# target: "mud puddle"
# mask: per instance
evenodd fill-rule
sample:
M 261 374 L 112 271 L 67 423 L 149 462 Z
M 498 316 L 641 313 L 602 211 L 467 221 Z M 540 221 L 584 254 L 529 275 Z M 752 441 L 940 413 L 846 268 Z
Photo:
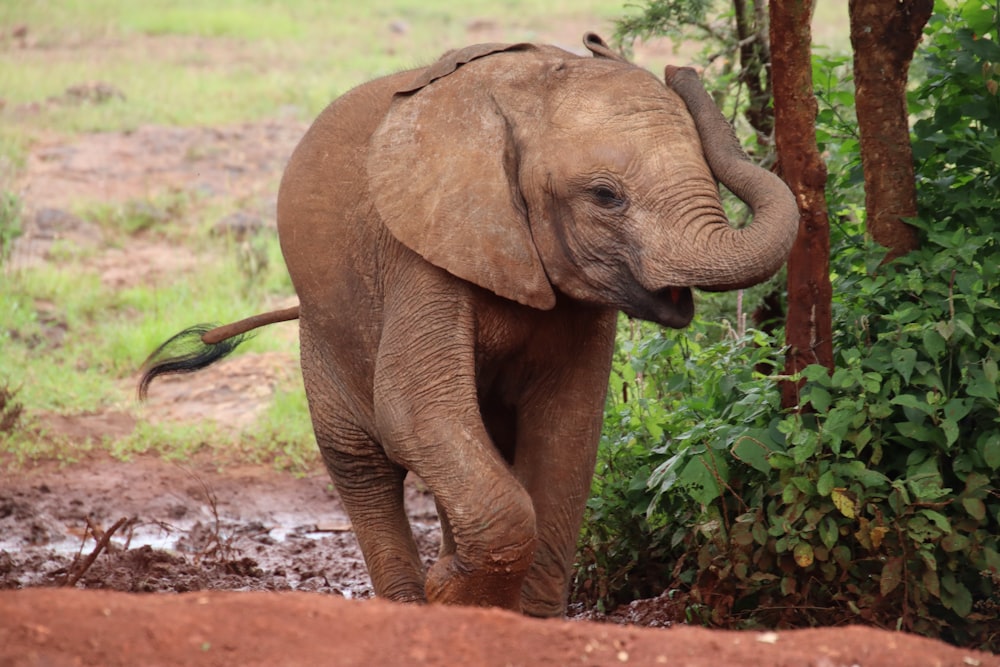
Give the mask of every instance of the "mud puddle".
M 215 467 L 209 461 L 179 465 L 148 456 L 125 462 L 100 457 L 66 468 L 50 463 L 0 476 L 0 589 L 66 584 L 73 576 L 77 587 L 140 591 L 183 591 L 210 589 L 322 591 L 352 598 L 369 598 L 373 592 L 351 526 L 323 471 L 301 478 L 263 466 Z M 440 539 L 433 499 L 417 480 L 407 482 L 407 506 L 419 548 L 428 565 L 433 559 Z M 100 536 L 116 527 L 97 557 L 81 572 L 81 565 L 97 549 Z

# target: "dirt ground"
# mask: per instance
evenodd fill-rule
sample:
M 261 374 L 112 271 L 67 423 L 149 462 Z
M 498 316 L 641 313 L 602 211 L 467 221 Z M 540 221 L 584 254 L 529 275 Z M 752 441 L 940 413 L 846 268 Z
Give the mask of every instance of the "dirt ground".
M 323 471 L 299 478 L 263 465 L 219 467 L 206 455 L 180 465 L 149 456 L 123 462 L 101 454 L 69 466 L 48 462 L 0 475 L 0 590 L 0 643 L 0 665 L 361 665 L 394 664 L 447 665 L 599 665 L 644 664 L 843 667 L 978 665 L 1000 667 L 1000 658 L 909 635 L 859 627 L 768 632 L 713 631 L 676 623 L 676 609 L 664 600 L 639 600 L 613 613 L 606 623 L 581 619 L 540 621 L 497 610 L 405 606 L 375 600 L 350 525 Z M 421 551 L 430 563 L 439 538 L 433 501 L 417 481 L 407 486 L 407 507 Z M 92 564 L 85 565 L 97 546 L 88 524 L 100 535 L 124 519 Z
M 300 478 L 265 466 L 220 465 L 206 453 L 179 464 L 143 455 L 124 462 L 104 454 L 89 454 L 70 466 L 46 461 L 0 473 L 0 665 L 272 665 L 355 664 L 596 665 L 643 664 L 836 667 L 1000 665 L 1000 658 L 912 636 L 860 627 L 743 633 L 706 630 L 677 623 L 677 609 L 666 600 L 639 600 L 595 623 L 596 614 L 577 613 L 576 619 L 540 621 L 497 610 L 404 606 L 375 600 L 349 523 L 322 469 Z M 277 119 L 267 122 L 215 128 L 142 127 L 132 132 L 86 135 L 71 142 L 43 141 L 33 147 L 19 190 L 26 204 L 26 229 L 11 261 L 15 268 L 54 260 L 56 244 L 69 242 L 88 251 L 104 283 L 115 286 L 153 285 L 203 259 L 170 244 L 138 235 L 126 248 L 107 242 L 100 227 L 71 213 L 71 205 L 81 198 L 131 203 L 174 192 L 196 192 L 203 203 L 217 197 L 240 202 L 240 209 L 218 223 L 231 231 L 273 226 L 274 196 L 284 163 L 306 126 L 298 120 Z M 208 419 L 233 426 L 248 423 L 265 407 L 281 374 L 295 373 L 295 359 L 271 353 L 242 355 L 194 377 L 166 378 L 152 392 L 147 414 L 154 418 L 188 421 Z M 137 422 L 129 410 L 110 410 L 97 414 L 39 416 L 48 432 L 75 442 L 128 435 Z M 430 564 L 440 540 L 433 501 L 417 479 L 407 486 L 407 507 L 424 558 Z M 98 103 L 108 90 L 90 82 L 63 98 L 39 104 Z M 39 315 L 53 341 L 66 334 L 57 314 L 41 304 Z M 33 113 L 26 107 L 4 113 Z

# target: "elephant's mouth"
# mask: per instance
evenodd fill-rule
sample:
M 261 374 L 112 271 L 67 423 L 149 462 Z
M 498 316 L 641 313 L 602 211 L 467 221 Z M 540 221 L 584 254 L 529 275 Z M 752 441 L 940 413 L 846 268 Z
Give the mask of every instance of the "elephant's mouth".
M 634 295 L 628 308 L 623 309 L 629 316 L 655 322 L 667 327 L 680 329 L 689 325 L 693 317 L 694 311 L 694 304 L 692 290 L 687 287 L 667 287 L 651 292 L 642 289 L 642 295 Z

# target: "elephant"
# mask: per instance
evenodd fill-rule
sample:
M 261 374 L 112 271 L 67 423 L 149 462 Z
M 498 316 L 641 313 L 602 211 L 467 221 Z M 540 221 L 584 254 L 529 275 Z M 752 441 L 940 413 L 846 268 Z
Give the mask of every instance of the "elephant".
M 749 162 L 729 125 L 690 68 L 666 67 L 665 82 L 617 54 L 598 35 L 587 33 L 585 56 L 539 43 L 483 44 L 450 51 L 429 66 L 389 75 L 353 88 L 322 111 L 291 154 L 278 191 L 277 232 L 299 305 L 218 327 L 196 325 L 167 340 L 144 364 L 138 391 L 143 397 L 155 376 L 198 370 L 230 353 L 252 328 L 298 318 L 302 374 L 318 449 L 355 530 L 376 596 L 396 601 L 494 606 L 545 617 L 565 614 L 574 553 L 594 470 L 619 313 L 678 329 L 690 324 L 694 310 L 692 289 L 731 290 L 764 281 L 785 263 L 799 226 L 796 201 L 779 177 Z M 435 496 L 442 534 L 438 559 L 424 569 L 402 503 L 407 472 L 416 474 Z M 750 206 L 754 220 L 740 229 L 730 224 L 720 203 L 719 181 Z

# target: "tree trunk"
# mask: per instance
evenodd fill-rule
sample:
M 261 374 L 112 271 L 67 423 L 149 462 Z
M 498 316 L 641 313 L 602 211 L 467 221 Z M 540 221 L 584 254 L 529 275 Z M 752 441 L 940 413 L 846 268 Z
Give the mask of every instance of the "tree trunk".
M 774 122 L 770 76 L 770 59 L 765 0 L 750 0 L 751 4 L 747 6 L 747 0 L 733 0 L 740 57 L 740 79 L 747 87 L 749 95 L 745 116 L 757 135 L 757 143 L 761 145 L 770 145 Z
M 775 113 L 775 142 L 777 147 L 779 172 L 795 195 L 800 213 L 799 232 L 788 262 L 788 310 L 786 328 L 786 342 L 789 346 L 785 369 L 786 374 L 796 374 L 809 364 L 819 363 L 833 370 L 831 307 L 832 291 L 829 275 L 829 224 L 825 197 L 826 167 L 819 153 L 815 138 L 816 101 L 813 92 L 811 57 L 811 20 L 815 0 L 773 0 L 770 4 L 770 24 L 773 90 Z M 782 405 L 788 409 L 799 405 L 799 383 L 784 382 L 782 386 Z
M 918 248 L 919 241 L 916 230 L 902 219 L 915 216 L 917 212 L 913 162 L 909 131 L 906 89 L 909 66 L 923 29 L 933 11 L 933 0 L 849 0 L 851 42 L 854 53 L 854 72 L 857 114 L 866 197 L 867 229 L 877 243 L 889 249 L 885 262 Z

